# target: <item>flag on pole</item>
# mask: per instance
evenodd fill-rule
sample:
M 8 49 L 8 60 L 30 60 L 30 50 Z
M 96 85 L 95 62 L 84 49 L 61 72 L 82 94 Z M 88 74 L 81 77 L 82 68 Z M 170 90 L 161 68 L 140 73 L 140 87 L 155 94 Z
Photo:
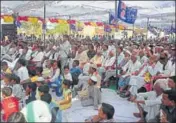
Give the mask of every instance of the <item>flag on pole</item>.
M 18 20 L 16 20 L 15 23 L 18 28 L 22 27 L 21 26 L 21 22 Z
M 109 24 L 111 25 L 115 25 L 116 24 L 115 15 L 114 13 L 110 12 L 109 15 Z
M 70 29 L 72 30 L 76 30 L 76 25 L 74 24 L 70 24 Z
M 131 7 L 127 7 L 125 3 L 120 0 L 119 1 L 118 8 L 117 12 L 118 10 L 117 14 L 118 13 L 117 17 L 121 20 L 125 22 L 130 24 L 134 24 L 137 17 L 137 9 Z

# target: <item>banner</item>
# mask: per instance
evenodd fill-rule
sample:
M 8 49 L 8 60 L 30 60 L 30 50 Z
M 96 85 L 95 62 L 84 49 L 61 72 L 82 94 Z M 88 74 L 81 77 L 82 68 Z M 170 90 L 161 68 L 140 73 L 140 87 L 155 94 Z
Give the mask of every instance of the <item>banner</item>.
M 104 31 L 107 32 L 111 32 L 112 30 L 110 26 L 109 25 L 105 25 L 104 27 Z
M 125 22 L 130 24 L 134 24 L 137 17 L 137 9 L 135 9 L 131 7 L 127 7 L 124 2 L 123 2 L 120 0 L 119 0 L 118 9 L 118 13 L 117 11 L 118 15 L 117 15 L 119 19 Z
M 116 25 L 115 14 L 111 12 L 109 14 L 109 24 L 112 25 Z
M 3 16 L 4 22 L 9 23 L 13 22 L 14 20 L 12 16 Z
M 76 31 L 76 25 L 74 24 L 70 24 L 70 29 Z

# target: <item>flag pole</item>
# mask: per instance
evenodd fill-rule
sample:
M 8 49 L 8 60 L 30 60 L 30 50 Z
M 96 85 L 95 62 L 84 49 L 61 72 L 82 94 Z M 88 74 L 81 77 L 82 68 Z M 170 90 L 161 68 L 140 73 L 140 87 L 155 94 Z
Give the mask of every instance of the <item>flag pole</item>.
M 118 60 L 117 59 L 118 59 L 118 54 L 117 54 L 117 41 L 116 41 L 116 83 L 118 81 L 117 75 L 118 75 L 118 69 L 117 69 L 117 66 L 118 66 Z M 117 13 L 117 0 L 115 0 L 115 23 L 117 25 L 118 22 L 117 22 L 117 15 L 118 13 Z M 118 89 L 118 86 L 117 86 L 117 89 Z M 120 3 L 120 0 L 119 0 Z M 118 84 L 117 84 L 118 85 Z
M 44 27 L 43 32 L 44 36 L 43 34 L 44 38 L 44 48 L 46 44 L 46 5 L 45 0 L 44 1 Z
M 147 17 L 147 32 L 146 39 L 147 41 L 148 34 L 149 22 L 149 17 Z

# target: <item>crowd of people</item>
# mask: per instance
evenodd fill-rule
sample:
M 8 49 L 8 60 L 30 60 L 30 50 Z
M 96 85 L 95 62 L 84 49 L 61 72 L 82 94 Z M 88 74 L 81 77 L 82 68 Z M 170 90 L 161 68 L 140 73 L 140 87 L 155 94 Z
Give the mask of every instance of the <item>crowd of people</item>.
M 83 107 L 92 106 L 98 111 L 96 115 L 84 120 L 87 122 L 119 122 L 114 117 L 115 110 L 112 105 L 102 102 L 102 88 L 107 88 L 112 84 L 111 81 L 115 77 L 115 84 L 117 93 L 121 98 L 125 98 L 132 103 L 136 103 L 140 112 L 134 112 L 134 116 L 140 118 L 139 122 L 167 122 L 172 123 L 176 122 L 176 77 L 175 73 L 176 57 L 176 51 L 175 44 L 169 43 L 164 40 L 157 39 L 138 42 L 132 41 L 129 39 L 123 40 L 108 40 L 104 41 L 92 40 L 90 38 L 76 37 L 64 35 L 54 41 L 43 42 L 40 40 L 33 42 L 26 41 L 22 39 L 18 39 L 18 41 L 1 41 L 1 85 L 1 121 L 6 122 L 62 122 L 62 111 L 72 107 L 72 98 L 78 97 Z M 56 99 L 56 97 L 62 97 L 60 99 Z M 98 110 L 99 104 L 101 106 Z

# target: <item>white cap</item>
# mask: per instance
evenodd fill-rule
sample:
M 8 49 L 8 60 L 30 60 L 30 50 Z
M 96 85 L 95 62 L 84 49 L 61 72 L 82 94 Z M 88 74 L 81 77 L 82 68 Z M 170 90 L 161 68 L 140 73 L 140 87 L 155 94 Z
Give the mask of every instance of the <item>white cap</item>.
M 90 79 L 95 82 L 97 82 L 97 77 L 93 75 L 93 77 L 92 75 Z
M 40 82 L 42 82 L 46 80 L 42 77 L 38 77 L 37 81 Z

